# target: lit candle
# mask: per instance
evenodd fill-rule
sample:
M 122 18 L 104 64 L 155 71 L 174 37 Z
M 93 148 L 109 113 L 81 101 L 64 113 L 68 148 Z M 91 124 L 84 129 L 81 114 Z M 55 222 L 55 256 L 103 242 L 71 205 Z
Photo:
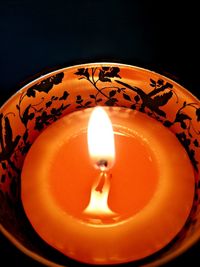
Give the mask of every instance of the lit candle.
M 186 152 L 174 135 L 160 123 L 139 112 L 118 108 L 104 108 L 111 119 L 114 131 L 115 145 L 112 138 L 107 145 L 108 132 L 105 138 L 102 130 L 112 130 L 111 126 L 105 126 L 100 118 L 95 126 L 90 125 L 88 132 L 88 137 L 92 137 L 89 142 L 89 155 L 87 143 L 87 127 L 88 121 L 91 115 L 90 123 L 97 121 L 93 116 L 103 110 L 90 108 L 72 113 L 62 118 L 47 128 L 36 140 L 29 151 L 25 160 L 22 172 L 22 200 L 26 214 L 37 233 L 49 244 L 66 255 L 78 261 L 93 264 L 111 264 L 127 262 L 140 259 L 156 252 L 169 243 L 183 227 L 189 214 L 192 205 L 194 192 L 194 178 L 193 169 Z M 104 118 L 105 123 L 109 125 L 109 118 Z M 94 134 L 98 139 L 93 140 Z M 95 134 L 90 132 L 95 129 Z
M 83 212 L 86 214 L 93 215 L 97 218 L 101 218 L 99 222 L 102 222 L 102 216 L 108 217 L 109 216 L 113 217 L 116 214 L 108 207 L 108 199 L 110 188 L 110 175 L 107 173 L 109 169 L 111 169 L 114 163 L 115 157 L 115 153 L 114 134 L 111 122 L 104 109 L 97 107 L 92 113 L 89 121 L 87 134 L 89 154 L 93 165 L 96 169 L 100 171 L 100 175 L 96 180 L 93 187 L 92 186 L 90 201 L 87 207 Z

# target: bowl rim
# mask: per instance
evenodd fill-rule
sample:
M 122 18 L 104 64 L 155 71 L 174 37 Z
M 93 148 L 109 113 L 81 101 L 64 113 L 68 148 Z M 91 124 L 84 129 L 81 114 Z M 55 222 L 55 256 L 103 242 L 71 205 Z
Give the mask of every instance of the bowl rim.
M 58 264 L 43 257 L 34 252 L 29 249 L 28 249 L 22 244 L 11 234 L 0 224 L 0 231 L 14 246 L 27 256 L 36 261 L 50 267 L 70 267 L 70 266 Z M 169 262 L 177 257 L 181 255 L 194 245 L 200 241 L 200 237 L 197 238 L 194 238 L 182 248 L 176 251 L 176 253 L 170 254 L 168 255 L 164 258 L 158 259 L 150 263 L 148 263 L 142 266 L 149 267 L 158 267 Z
M 118 66 L 124 68 L 129 68 L 148 73 L 152 73 L 170 81 L 175 85 L 177 85 L 183 91 L 184 95 L 186 95 L 191 99 L 195 100 L 200 106 L 200 99 L 195 95 L 180 84 L 176 81 L 169 77 L 151 69 L 124 63 L 120 63 L 113 61 L 106 62 L 92 62 L 72 65 L 65 67 L 58 68 L 54 70 L 41 75 L 24 85 L 8 98 L 0 107 L 0 111 L 22 91 L 26 88 L 37 82 L 44 78 L 44 79 L 59 72 L 64 72 L 72 69 L 96 66 L 105 66 L 103 65 L 112 66 Z M 50 267 L 70 267 L 70 266 L 58 264 L 41 256 L 27 248 L 3 227 L 2 223 L 0 221 L 0 232 L 16 247 L 27 256 L 28 256 L 34 260 L 38 261 L 38 262 Z M 141 266 L 148 267 L 153 267 L 160 266 L 174 259 L 182 254 L 187 250 L 197 243 L 200 239 L 200 228 L 196 235 L 189 239 L 189 241 L 180 248 L 162 258 L 155 260 L 152 262 Z
M 152 73 L 159 75 L 164 78 L 167 79 L 183 89 L 184 93 L 188 94 L 189 96 L 194 98 L 196 101 L 200 102 L 200 99 L 188 90 L 183 86 L 176 81 L 175 81 L 171 78 L 156 71 L 146 68 L 133 65 L 124 63 L 110 62 L 105 62 L 107 61 L 103 62 L 98 62 L 78 64 L 73 65 L 65 67 L 62 67 L 46 73 L 41 75 L 35 79 L 31 80 L 31 81 L 24 85 L 13 94 L 0 106 L 0 110 L 6 106 L 16 95 L 22 91 L 27 87 L 43 78 L 45 78 L 49 76 L 58 72 L 66 71 L 74 68 L 85 67 L 87 66 L 92 67 L 93 65 L 97 65 L 99 66 L 104 65 L 108 65 L 112 66 L 113 65 L 130 68 L 140 70 L 145 72 Z

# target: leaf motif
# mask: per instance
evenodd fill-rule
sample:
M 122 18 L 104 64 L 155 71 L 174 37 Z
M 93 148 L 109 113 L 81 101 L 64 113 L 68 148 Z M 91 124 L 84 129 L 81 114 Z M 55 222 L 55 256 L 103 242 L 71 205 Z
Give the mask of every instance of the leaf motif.
M 47 79 L 42 81 L 38 84 L 35 85 L 34 88 L 35 91 L 48 93 L 53 87 L 53 82 L 52 84 L 51 80 L 52 82 L 51 77 L 47 78 Z
M 29 118 L 29 110 L 31 106 L 31 104 L 29 104 L 26 108 L 23 114 L 21 119 L 23 124 L 26 126 L 28 122 Z
M 56 108 L 52 108 L 51 110 L 51 114 L 53 114 L 53 115 L 57 113 L 57 112 Z
M 152 87 L 155 87 L 155 84 L 150 83 L 151 88 Z
M 57 109 L 53 108 L 51 111 L 51 113 L 57 116 L 61 116 L 63 114 L 61 112 L 67 108 L 67 107 L 71 105 L 69 104 L 68 104 L 64 106 L 64 104 L 60 104 L 62 105 L 58 108 Z
M 6 168 L 6 163 L 2 161 L 1 164 L 3 169 L 5 170 Z
M 183 121 L 181 121 L 181 127 L 182 129 L 186 129 L 187 127 L 186 123 Z
M 52 77 L 51 76 L 52 83 L 56 85 L 62 82 L 63 76 L 64 78 L 64 73 L 62 72 L 60 73 L 59 73 L 55 75 Z
M 125 93 L 123 93 L 123 98 L 128 101 L 131 101 L 131 99 L 129 95 Z
M 120 70 L 118 67 L 112 67 L 106 68 L 108 67 L 104 67 L 100 70 L 99 75 L 99 80 L 103 82 L 111 82 L 111 79 L 109 78 L 113 78 L 116 77 L 121 78 L 119 74 Z
M 173 93 L 174 92 L 170 91 L 166 93 L 165 93 L 162 95 L 155 96 L 153 99 L 154 103 L 154 105 L 155 105 L 159 107 L 160 106 L 164 106 L 166 103 L 167 105 L 167 103 L 171 97 L 172 97 Z
M 81 95 L 77 95 L 76 98 L 76 102 L 77 104 L 81 104 L 83 101 L 82 96 Z
M 133 106 L 132 104 L 130 108 L 134 110 L 136 109 L 136 105 L 134 103 Z
M 91 101 L 87 101 L 84 106 L 87 107 L 92 103 Z
M 111 98 L 105 102 L 105 105 L 110 106 L 114 106 L 117 101 L 118 103 L 118 99 L 114 98 Z
M 6 175 L 4 174 L 2 174 L 0 181 L 2 184 L 6 181 Z
M 64 110 L 70 106 L 72 104 L 66 104 L 68 105 L 64 105 L 62 109 L 63 110 Z
M 161 86 L 162 85 L 164 84 L 164 80 L 162 79 L 158 79 L 157 84 Z
M 197 139 L 195 139 L 193 143 L 195 146 L 195 147 L 199 147 L 199 143 Z
M 198 121 L 200 121 L 200 108 L 196 109 L 197 122 Z
M 65 90 L 62 96 L 62 97 L 59 98 L 59 100 L 66 100 L 69 95 L 70 94 L 66 91 Z
M 156 81 L 151 78 L 150 79 L 151 84 L 155 86 L 156 85 Z
M 27 90 L 26 95 L 29 97 L 35 97 L 36 93 L 33 87 L 31 87 Z
M 21 153 L 24 155 L 28 152 L 31 146 L 31 143 L 30 142 L 26 142 L 26 143 L 22 148 Z
M 1 149 L 3 150 L 4 149 L 3 140 L 3 113 L 0 113 L 0 141 Z
M 187 120 L 191 120 L 191 117 L 184 113 L 177 113 L 176 115 L 175 122 L 181 122 L 182 124 L 183 121 L 189 119 Z
M 140 98 L 137 94 L 134 98 L 135 101 L 138 102 L 139 102 Z
M 182 144 L 183 144 L 185 148 L 189 146 L 191 142 L 192 141 L 188 138 L 187 138 L 185 133 L 183 132 L 179 133 L 176 133 L 176 135 Z
M 23 139 L 25 143 L 28 137 L 28 131 L 26 130 L 23 135 Z
M 48 101 L 46 104 L 46 108 L 50 107 L 52 105 L 52 101 Z
M 57 84 L 61 83 L 64 76 L 64 73 L 62 72 L 50 77 L 49 77 L 44 80 L 43 80 L 37 84 L 34 85 L 28 89 L 26 95 L 29 97 L 35 97 L 36 93 L 36 91 L 41 92 L 48 93 L 53 87 L 53 85 L 57 85 Z
M 88 68 L 79 68 L 77 72 L 74 73 L 79 76 L 83 76 L 87 78 L 88 80 L 90 75 L 89 74 Z
M 1 183 L 4 183 L 6 179 L 6 175 L 4 174 L 2 174 L 1 179 Z
M 74 73 L 77 75 L 81 75 L 79 76 L 84 75 L 84 73 L 85 69 L 83 68 L 79 68 L 77 72 Z
M 95 99 L 96 98 L 95 95 L 90 95 L 90 98 Z
M 77 97 L 77 100 L 81 100 L 82 99 L 81 95 L 77 95 L 76 99 Z
M 9 117 L 5 117 L 5 133 L 4 137 L 5 141 L 5 150 L 7 154 L 6 158 L 7 156 L 9 157 L 12 152 L 13 152 L 19 141 L 21 137 L 19 136 L 21 135 L 16 136 L 13 142 L 13 139 L 12 128 L 11 128 L 9 119 L 7 118 Z
M 9 151 L 10 151 L 10 150 L 12 147 L 12 137 L 13 139 L 12 129 L 10 125 L 10 121 L 9 121 L 8 117 L 5 117 L 5 133 L 4 137 L 5 143 L 7 149 L 5 150 Z
M 107 77 L 106 76 L 104 71 L 102 70 L 100 70 L 99 75 L 99 80 L 103 82 L 111 82 L 111 79 Z
M 111 97 L 115 96 L 116 92 L 116 90 L 113 90 L 109 92 L 109 97 Z
M 194 138 L 193 137 L 190 131 L 188 131 L 188 134 L 190 138 Z
M 197 167 L 199 163 L 195 158 L 195 150 L 191 149 L 190 151 L 189 147 L 187 151 L 189 156 L 189 157 L 192 162 L 194 167 L 196 171 L 198 171 L 198 167 Z
M 16 147 L 21 137 L 20 135 L 17 135 L 13 142 L 12 149 L 13 152 Z
M 43 129 L 44 128 L 44 124 L 41 122 L 37 120 L 36 121 L 34 129 L 39 131 Z
M 166 113 L 162 110 L 158 109 L 160 108 L 154 108 L 156 109 L 151 109 L 159 115 L 165 118 L 166 118 Z
M 31 112 L 33 113 L 29 113 L 29 120 L 31 120 L 35 117 L 35 113 Z
M 119 75 L 120 69 L 117 67 L 111 67 L 110 69 L 106 74 L 106 76 L 112 78 L 116 77 L 121 78 Z
M 77 104 L 81 104 L 83 101 L 83 99 L 78 100 L 76 102 Z
M 174 124 L 168 120 L 167 120 L 162 124 L 166 127 L 170 127 Z

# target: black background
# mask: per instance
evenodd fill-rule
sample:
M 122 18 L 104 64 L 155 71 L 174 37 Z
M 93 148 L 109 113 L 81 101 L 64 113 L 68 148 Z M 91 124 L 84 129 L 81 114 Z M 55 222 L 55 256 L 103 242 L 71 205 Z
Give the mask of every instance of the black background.
M 178 82 L 200 98 L 199 83 L 199 49 L 200 45 L 198 41 L 200 20 L 196 1 L 150 1 L 138 0 L 134 1 L 122 0 L 108 0 L 62 1 L 58 0 L 50 1 L 0 0 L 0 105 L 4 103 L 9 97 L 24 85 L 42 74 L 58 68 L 84 63 L 101 61 L 125 63 L 151 69 L 167 76 Z M 17 267 L 39 267 L 40 265 L 20 252 L 0 234 L 0 267 L 10 266 Z M 165 266 L 200 266 L 200 245 L 198 244 L 175 260 Z

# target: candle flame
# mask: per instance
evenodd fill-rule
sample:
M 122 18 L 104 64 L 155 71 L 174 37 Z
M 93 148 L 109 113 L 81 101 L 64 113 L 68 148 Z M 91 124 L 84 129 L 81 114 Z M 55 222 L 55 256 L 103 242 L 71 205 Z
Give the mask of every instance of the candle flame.
M 111 210 L 108 206 L 108 198 L 110 187 L 110 177 L 106 174 L 108 173 L 101 172 L 99 179 L 97 179 L 95 184 L 94 184 L 92 188 L 91 193 L 90 201 L 88 205 L 84 211 L 85 214 L 89 214 L 93 216 L 101 217 L 102 215 L 105 216 L 114 216 L 117 214 Z
M 101 107 L 96 107 L 93 111 L 90 117 L 88 125 L 88 146 L 90 157 L 94 166 L 99 169 L 103 171 L 112 168 L 115 158 L 115 153 L 114 134 L 111 121 L 110 120 L 105 110 Z
M 91 160 L 94 167 L 100 170 L 100 175 L 95 181 L 92 187 L 91 191 L 91 195 L 89 203 L 83 213 L 91 215 L 91 217 L 95 218 L 110 217 L 115 218 L 117 214 L 110 209 L 108 205 L 108 199 L 110 188 L 110 181 L 111 175 L 108 175 L 107 171 L 112 168 L 115 159 L 115 155 L 114 134 L 111 122 L 105 110 L 101 107 L 96 107 L 91 114 L 88 125 L 88 147 Z

